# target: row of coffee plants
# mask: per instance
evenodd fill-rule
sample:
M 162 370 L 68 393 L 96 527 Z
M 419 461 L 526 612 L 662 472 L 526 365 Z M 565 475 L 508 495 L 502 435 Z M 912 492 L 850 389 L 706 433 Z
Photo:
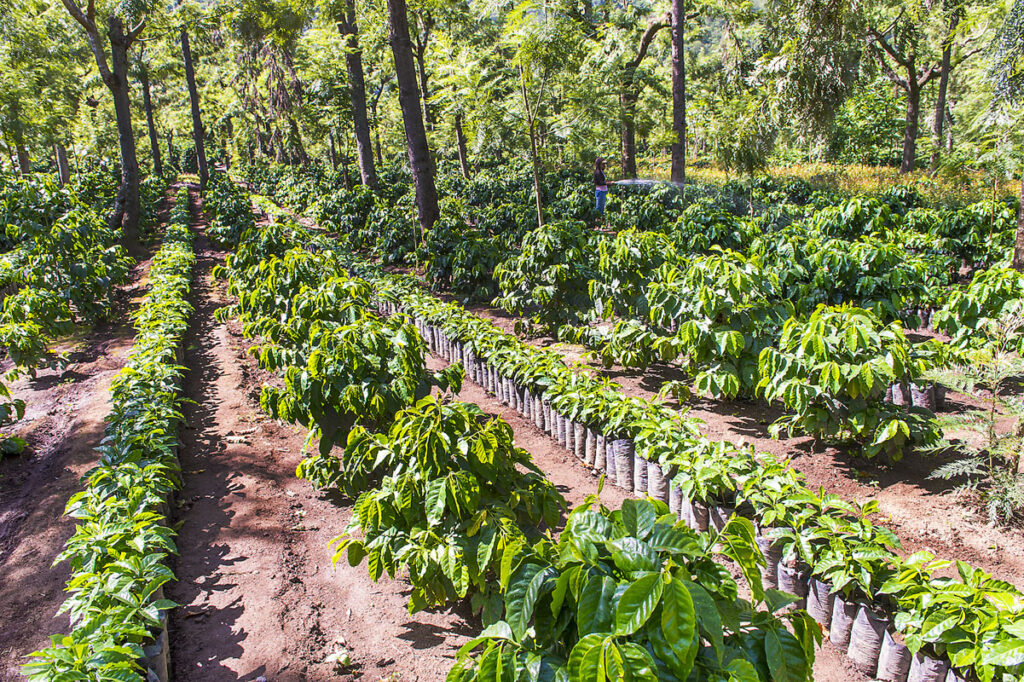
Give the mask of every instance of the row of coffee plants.
M 371 282 L 386 309 L 413 316 L 435 352 L 467 367 L 467 375 L 519 410 L 590 465 L 626 489 L 667 503 L 669 511 L 697 529 L 723 528 L 735 513 L 757 520 L 757 541 L 765 559 L 762 581 L 796 595 L 816 620 L 830 629 L 830 640 L 847 650 L 860 668 L 885 680 L 973 679 L 1006 682 L 1024 675 L 1024 596 L 1017 588 L 957 561 L 961 580 L 940 577 L 939 572 L 950 565 L 923 553 L 901 559 L 898 540 L 888 530 L 870 523 L 875 504 L 861 508 L 805 487 L 799 474 L 774 457 L 700 436 L 697 421 L 658 405 L 622 396 L 614 385 L 568 367 L 551 351 L 532 347 L 457 306 L 423 294 L 413 278 L 383 274 L 362 263 L 356 270 Z M 494 657 L 510 655 L 499 640 L 487 644 Z
M 323 239 L 303 235 L 299 228 L 274 224 L 246 233 L 224 271 L 239 302 L 219 315 L 238 315 L 246 334 L 260 338 L 254 351 L 263 367 L 283 375 L 284 388 L 265 388 L 260 402 L 272 416 L 308 426 L 319 451 L 304 459 L 297 472 L 321 488 L 335 488 L 357 497 L 351 526 L 335 541 L 336 557 L 356 565 L 366 560 L 372 579 L 405 572 L 411 585 L 411 612 L 467 598 L 490 627 L 482 637 L 496 643 L 507 629 L 516 644 L 497 656 L 507 664 L 499 675 L 491 644 L 475 659 L 467 647 L 452 677 L 460 680 L 472 670 L 475 679 L 658 679 L 675 674 L 679 679 L 809 679 L 816 629 L 803 611 L 774 615 L 789 602 L 776 592 L 765 593 L 757 579 L 754 603 L 738 598 L 738 586 L 715 557 L 736 559 L 751 576 L 759 576 L 752 526 L 742 519 L 729 524 L 716 541 L 687 530 L 665 505 L 632 502 L 587 523 L 588 509 L 574 511 L 571 535 L 579 547 L 593 547 L 595 561 L 562 558 L 541 528 L 558 525 L 565 502 L 523 451 L 513 445 L 511 428 L 499 419 L 487 419 L 477 407 L 427 395 L 432 387 L 457 389 L 463 373 L 459 364 L 437 374 L 426 370 L 426 341 L 405 315 L 378 316 L 367 282 L 346 276 L 346 264 Z M 595 539 L 585 527 L 619 523 L 620 528 Z
M 70 594 L 61 610 L 71 616 L 71 633 L 52 636 L 52 646 L 33 653 L 23 672 L 32 681 L 79 680 L 146 680 L 152 671 L 167 679 L 165 611 L 175 605 L 163 597 L 162 586 L 174 578 L 166 562 L 176 552 L 173 540 L 175 531 L 168 518 L 168 501 L 180 485 L 177 430 L 181 419 L 182 341 L 193 308 L 188 300 L 194 262 L 188 192 L 182 188 L 177 196 L 163 244 L 153 259 L 149 277 L 151 287 L 133 318 L 137 333 L 131 357 L 112 385 L 112 406 L 98 464 L 85 475 L 86 489 L 70 498 L 66 513 L 77 520 L 76 530 L 57 561 L 68 561 L 73 572 L 66 588 Z
M 17 179 L 0 173 L 0 244 L 4 252 L 0 254 L 0 346 L 14 367 L 4 376 L 8 381 L 26 373 L 33 375 L 39 367 L 61 367 L 64 359 L 49 348 L 54 340 L 72 332 L 78 323 L 90 324 L 110 316 L 116 286 L 127 281 L 134 262 L 119 244 L 120 234 L 106 224 L 105 213 L 116 187 L 109 174 L 101 171 L 75 177 L 77 186 L 60 187 L 52 176 L 40 174 Z M 23 450 L 25 441 L 2 431 L 23 416 L 24 402 L 11 396 L 7 387 L 0 382 L 0 455 Z
M 895 420 L 891 412 L 876 409 L 870 420 L 828 423 L 828 419 L 814 413 L 815 401 L 808 399 L 816 393 L 826 393 L 826 399 L 835 400 L 826 390 L 850 400 L 875 399 L 888 393 L 887 387 L 894 383 L 901 390 L 920 370 L 921 362 L 928 360 L 926 350 L 922 356 L 910 347 L 900 330 L 889 327 L 866 311 L 852 309 L 828 310 L 807 334 L 789 333 L 794 342 L 793 353 L 801 357 L 800 344 L 806 343 L 813 347 L 842 349 L 849 357 L 834 360 L 823 356 L 811 362 L 785 357 L 785 351 L 767 358 L 779 370 L 776 388 L 782 398 L 788 393 L 805 404 L 806 420 L 817 420 L 831 430 L 857 430 L 866 447 L 882 450 L 898 446 L 912 437 L 932 438 L 931 424 L 918 418 L 926 415 L 909 411 L 901 412 Z M 681 433 L 692 431 L 691 439 L 669 438 L 655 430 L 660 442 L 670 444 L 669 450 L 690 448 L 694 453 L 689 469 L 677 470 L 677 498 L 684 490 L 702 506 L 708 501 L 717 502 L 719 506 L 738 505 L 742 509 L 747 499 L 758 499 L 761 489 L 784 491 L 778 495 L 763 493 L 773 518 L 784 518 L 777 523 L 793 538 L 788 554 L 799 548 L 796 559 L 814 568 L 819 550 L 823 552 L 834 532 L 834 525 L 806 500 L 816 498 L 800 484 L 789 480 L 791 473 L 783 467 L 787 480 L 785 485 L 772 480 L 743 484 L 748 471 L 758 468 L 750 455 L 725 444 L 707 444 L 692 427 L 676 429 Z M 505 336 L 498 333 L 492 338 L 487 331 L 490 325 L 458 311 L 456 307 L 435 309 L 436 301 L 424 298 L 426 308 L 412 313 L 438 327 L 443 326 L 453 335 L 448 339 L 458 339 L 470 345 L 471 353 L 479 342 L 494 364 L 484 371 L 469 362 L 469 373 L 509 400 L 529 405 L 536 415 L 551 409 L 558 394 L 557 372 L 550 370 L 562 364 L 555 354 L 530 348 L 508 337 L 492 347 L 493 339 Z M 622 423 L 622 414 L 631 415 L 638 424 L 649 407 L 640 401 L 617 400 L 609 397 L 607 387 L 594 379 L 577 377 L 561 384 L 569 385 L 565 417 L 556 416 L 543 424 L 583 454 L 584 459 L 619 475 L 624 487 L 633 484 L 638 491 L 644 491 L 652 479 L 655 483 L 654 492 L 664 495 L 665 467 L 680 466 L 686 462 L 649 458 L 639 466 L 627 467 L 631 457 L 627 451 L 616 473 L 614 456 L 602 458 L 597 454 L 604 430 Z M 984 624 L 975 623 L 966 635 L 960 630 L 956 619 L 949 621 L 948 626 L 931 631 L 923 640 L 913 638 L 921 633 L 906 630 L 902 633 L 920 654 L 931 652 L 939 661 L 945 653 L 957 667 L 968 668 L 978 660 L 979 675 L 1010 675 L 1021 662 L 1012 656 L 1022 643 L 1017 625 L 1020 597 L 1014 588 L 1006 587 L 1003 606 L 987 608 Z M 876 594 L 875 589 L 885 581 L 885 576 L 901 564 L 890 548 L 879 562 L 861 598 L 870 602 L 873 608 L 893 612 L 897 597 Z M 554 264 L 560 275 L 538 285 L 538 296 L 548 300 L 566 299 L 564 292 L 578 291 L 585 297 L 586 277 L 575 277 L 573 267 L 558 267 L 561 261 Z M 860 552 L 863 531 L 845 533 L 849 540 L 833 551 L 834 555 L 851 557 Z M 539 237 L 531 252 L 550 254 L 553 259 L 562 259 L 562 242 Z M 946 588 L 929 572 L 926 587 L 920 594 L 935 596 Z M 537 396 L 516 398 L 517 392 L 507 385 L 517 380 L 524 386 L 532 386 Z M 876 361 L 894 342 L 900 350 L 891 363 Z M 408 306 L 410 287 L 407 282 L 393 299 Z M 983 592 L 992 586 L 992 592 L 1001 592 L 1003 584 L 986 577 Z M 858 323 L 856 335 L 847 339 L 845 318 Z M 652 459 L 662 468 L 661 475 L 645 476 L 652 467 Z M 538 276 L 538 268 L 523 267 L 519 270 L 526 276 Z M 854 574 L 849 562 L 843 561 L 839 575 Z M 831 569 L 820 569 L 816 580 L 836 573 Z M 576 417 L 572 428 L 559 427 L 559 422 Z M 722 335 L 723 345 L 727 348 L 734 336 Z M 928 659 L 922 654 L 918 669 L 928 666 Z M 985 658 L 982 654 L 988 650 L 997 652 L 997 657 Z M 844 596 L 851 596 L 842 583 L 838 589 Z M 778 517 L 779 509 L 786 510 L 793 508 L 786 516 Z M 870 544 L 887 547 L 884 541 L 872 540 Z M 824 590 L 825 600 L 831 599 L 833 590 Z M 504 380 L 498 381 L 494 375 L 503 371 Z M 698 506 L 697 520 L 706 518 Z M 480 362 L 479 358 L 471 356 L 463 360 Z M 953 581 L 948 589 L 955 589 L 959 582 Z M 548 406 L 539 396 L 548 395 Z M 852 378 L 854 366 L 858 371 L 858 377 Z M 577 396 L 589 394 L 588 399 L 580 400 Z M 858 608 L 844 603 L 845 610 Z M 1003 623 L 991 631 L 992 623 Z M 1000 647 L 990 647 L 995 642 L 1000 642 Z M 693 442 L 705 444 L 695 448 Z M 943 613 L 955 613 L 955 608 Z

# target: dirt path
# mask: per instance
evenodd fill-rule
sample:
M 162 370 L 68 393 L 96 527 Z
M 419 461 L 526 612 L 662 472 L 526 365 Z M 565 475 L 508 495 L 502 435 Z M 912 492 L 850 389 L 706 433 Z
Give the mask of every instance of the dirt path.
M 128 317 L 148 288 L 149 257 L 155 249 L 155 244 L 133 270 L 130 285 L 118 291 L 116 323 L 98 326 L 80 338 L 58 344 L 72 362 L 63 373 L 41 369 L 35 379 L 25 377 L 10 385 L 15 396 L 26 400 L 26 416 L 10 430 L 28 441 L 29 449 L 20 456 L 0 458 L 0 668 L 0 681 L 21 680 L 20 668 L 27 654 L 49 644 L 49 635 L 68 631 L 69 617 L 56 614 L 66 595 L 63 590 L 70 574 L 66 563 L 50 568 L 74 530 L 74 521 L 62 515 L 69 497 L 82 489 L 81 477 L 96 461 L 96 449 L 102 438 L 109 409 L 109 390 L 112 379 L 126 364 L 135 336 Z
M 963 560 L 1019 587 L 1024 587 L 1024 537 L 1018 528 L 993 527 L 966 501 L 944 493 L 947 487 L 942 481 L 927 480 L 928 475 L 939 463 L 935 460 L 913 454 L 891 466 L 856 462 L 835 447 L 818 447 L 810 437 L 771 439 L 767 427 L 782 414 L 780 408 L 757 401 L 716 401 L 695 399 L 684 405 L 691 415 L 705 421 L 704 433 L 710 438 L 751 443 L 757 450 L 791 458 L 793 468 L 805 475 L 807 487 L 826 491 L 860 503 L 877 499 L 880 510 L 879 522 L 893 530 L 902 542 L 905 554 L 927 549 L 940 558 Z M 653 398 L 666 378 L 683 378 L 654 368 L 644 372 L 626 371 L 617 366 L 607 370 L 592 363 L 587 363 L 597 372 L 617 382 L 626 395 Z M 507 333 L 514 334 L 515 319 L 490 306 L 468 306 L 474 314 L 490 321 Z M 569 363 L 582 360 L 585 349 L 575 345 L 555 343 L 551 338 L 536 338 L 527 342 L 557 349 Z M 967 397 L 951 393 L 949 400 L 952 409 L 962 409 L 973 401 Z
M 443 680 L 458 645 L 480 629 L 466 614 L 446 612 L 409 615 L 406 608 L 407 587 L 400 579 L 373 584 L 364 565 L 352 568 L 344 561 L 332 571 L 328 542 L 348 524 L 351 510 L 315 493 L 307 482 L 294 477 L 306 433 L 268 420 L 258 406 L 259 386 L 276 378 L 259 370 L 247 352 L 237 323 L 219 324 L 212 318 L 215 310 L 228 302 L 222 283 L 211 284 L 209 271 L 225 257 L 200 233 L 196 242 L 198 260 L 194 278 L 195 315 L 186 343 L 185 363 L 192 369 L 186 381 L 186 396 L 197 403 L 187 408 L 180 458 L 185 474 L 177 515 L 183 522 L 178 540 L 177 580 L 167 594 L 184 607 L 172 611 L 171 634 L 174 674 L 177 682 L 254 680 L 262 676 L 275 682 L 359 679 Z M 355 665 L 337 671 L 327 658 L 345 646 Z

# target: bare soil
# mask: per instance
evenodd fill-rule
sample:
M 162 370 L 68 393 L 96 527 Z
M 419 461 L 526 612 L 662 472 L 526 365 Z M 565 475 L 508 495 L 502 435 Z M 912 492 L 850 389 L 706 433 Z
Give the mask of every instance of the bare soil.
M 70 624 L 67 614 L 56 614 L 65 597 L 64 587 L 71 573 L 65 562 L 50 568 L 74 530 L 74 521 L 63 515 L 68 499 L 82 488 L 81 477 L 97 462 L 96 448 L 101 442 L 109 409 L 109 390 L 112 379 L 124 367 L 135 339 L 129 316 L 147 290 L 150 261 L 155 245 L 144 250 L 132 272 L 131 283 L 117 292 L 112 321 L 56 344 L 55 349 L 66 354 L 70 363 L 63 372 L 48 369 L 38 371 L 36 378 L 23 377 L 10 385 L 13 395 L 26 401 L 26 416 L 9 430 L 29 442 L 26 452 L 18 456 L 0 458 L 0 651 L 0 681 L 24 679 L 19 672 L 27 654 L 48 645 L 50 634 L 66 633 Z M 162 221 L 166 216 L 166 210 L 158 218 Z
M 182 522 L 175 582 L 167 595 L 183 606 L 173 611 L 170 622 L 174 675 L 177 682 L 245 680 L 308 681 L 348 679 L 443 680 L 458 646 L 481 628 L 472 615 L 461 610 L 407 614 L 408 588 L 401 579 L 371 582 L 365 565 L 350 568 L 344 560 L 333 570 L 328 542 L 343 531 L 351 516 L 350 502 L 323 497 L 295 475 L 306 433 L 268 420 L 258 405 L 260 386 L 278 379 L 258 368 L 236 322 L 223 325 L 213 319 L 214 310 L 229 302 L 222 283 L 212 283 L 209 272 L 227 255 L 211 246 L 201 232 L 196 243 L 198 260 L 194 281 L 196 311 L 186 345 L 185 364 L 192 369 L 186 383 L 186 396 L 197 403 L 187 409 L 180 456 L 184 472 L 184 489 L 179 496 L 178 515 Z M 354 664 L 338 668 L 329 658 L 345 650 Z

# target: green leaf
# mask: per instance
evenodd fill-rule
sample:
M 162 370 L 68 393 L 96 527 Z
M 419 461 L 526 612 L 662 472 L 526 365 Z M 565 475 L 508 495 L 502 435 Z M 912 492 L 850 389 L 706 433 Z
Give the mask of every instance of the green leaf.
M 678 664 L 672 670 L 679 679 L 686 679 L 689 675 L 698 650 L 696 636 L 696 611 L 690 594 L 679 581 L 672 579 L 665 585 L 662 597 L 661 620 L 661 628 L 665 638 L 678 660 Z
M 615 606 L 616 581 L 610 577 L 594 576 L 586 584 L 581 592 L 577 606 L 577 620 L 578 636 L 583 637 L 591 633 L 600 632 L 604 633 L 611 632 Z
M 620 635 L 628 635 L 634 633 L 643 626 L 654 612 L 660 602 L 664 586 L 661 573 L 650 573 L 639 578 L 629 585 L 623 593 L 617 605 L 615 616 L 615 634 Z

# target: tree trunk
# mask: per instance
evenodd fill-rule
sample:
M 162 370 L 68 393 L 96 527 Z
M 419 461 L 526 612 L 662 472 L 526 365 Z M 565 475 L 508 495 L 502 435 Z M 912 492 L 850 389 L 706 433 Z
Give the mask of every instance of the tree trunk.
M 1016 235 L 1013 257 L 1012 262 L 1012 266 L 1015 270 L 1024 271 L 1024 171 L 1022 171 L 1020 187 L 1020 201 L 1018 209 L 1018 215 Z
M 329 159 L 333 170 L 336 170 L 338 166 L 338 162 L 335 143 L 335 139 L 333 131 L 329 131 Z
M 949 75 L 951 67 L 951 61 L 953 41 L 953 35 L 959 22 L 959 13 L 954 11 L 950 19 L 949 28 L 944 42 L 940 68 L 938 90 L 934 113 L 932 129 L 932 139 L 933 148 L 930 160 L 930 167 L 932 172 L 937 170 L 940 160 L 943 141 L 943 126 L 946 114 L 946 103 Z
M 637 178 L 635 130 L 635 113 L 637 98 L 635 92 L 625 91 L 620 94 L 621 128 L 620 135 L 621 139 L 622 171 L 624 178 Z
M 430 229 L 439 216 L 439 209 L 432 164 L 423 121 L 408 24 L 406 0 L 388 0 L 390 27 L 390 42 L 394 58 L 399 100 L 402 112 L 410 162 L 413 175 L 421 238 L 426 230 Z
M 949 104 L 945 109 L 946 127 L 946 139 L 945 144 L 947 153 L 952 153 L 954 148 L 954 140 L 953 129 L 954 121 Z
M 468 163 L 468 157 L 466 140 L 463 128 L 463 120 L 461 114 L 456 114 L 454 121 L 460 167 L 463 177 L 468 180 L 471 177 Z
M 432 23 L 428 13 L 422 27 L 418 27 L 416 44 L 414 46 L 414 54 L 419 77 L 420 93 L 422 98 L 423 114 L 427 129 L 432 130 L 435 123 L 434 115 L 428 101 L 429 99 L 428 77 L 425 66 L 425 54 L 429 41 Z
M 143 93 L 143 101 L 151 150 L 154 172 L 158 176 L 163 176 L 163 169 L 160 149 L 154 121 L 154 116 L 152 104 L 150 82 L 148 74 L 148 70 L 144 64 L 140 63 L 139 75 Z
M 67 153 L 65 147 L 59 142 L 54 144 L 55 155 L 57 164 L 59 182 L 63 186 L 67 184 L 70 180 L 70 171 L 68 163 Z
M 917 72 L 913 56 L 907 60 L 907 104 L 905 120 L 905 128 L 900 172 L 905 174 L 913 171 L 916 166 L 916 144 L 919 124 L 921 87 L 918 82 Z
M 672 0 L 672 95 L 673 107 L 672 114 L 673 128 L 676 138 L 672 145 L 671 182 L 685 184 L 686 174 L 685 168 L 686 158 L 686 79 L 684 33 L 685 35 L 685 11 L 684 0 Z
M 183 27 L 180 37 L 190 102 L 194 143 L 201 188 L 205 189 L 209 179 L 209 174 L 205 149 L 204 132 L 201 117 L 198 92 L 196 85 L 194 69 L 187 30 Z
M 19 170 L 22 176 L 24 176 L 31 172 L 31 161 L 27 149 L 23 143 L 16 143 L 16 152 Z
M 358 27 L 355 9 L 355 0 L 346 0 L 346 8 L 344 20 L 338 22 L 338 29 L 347 42 L 346 61 L 352 110 L 352 115 L 360 173 L 363 184 L 374 190 L 378 189 L 378 181 L 374 162 L 367 111 L 362 55 L 358 40 Z
M 107 84 L 113 99 L 118 133 L 122 170 L 122 177 L 111 220 L 112 227 L 121 227 L 127 250 L 137 252 L 139 241 L 139 223 L 141 210 L 139 193 L 140 175 L 131 116 L 131 105 L 128 86 L 128 60 L 127 53 L 130 42 L 119 17 L 113 13 L 108 19 L 108 34 L 111 47 L 111 78 Z
M 540 162 L 537 141 L 535 112 L 531 110 L 529 95 L 526 86 L 525 78 L 520 66 L 520 86 L 524 109 L 527 115 L 528 133 L 530 145 L 532 167 L 535 196 L 535 203 L 539 226 L 544 226 L 544 219 L 542 199 L 542 191 L 540 177 Z
M 168 150 L 168 155 L 170 163 L 175 164 L 177 163 L 176 151 L 174 145 L 174 138 L 173 131 L 168 131 L 166 135 Z
M 418 49 L 415 53 L 423 109 L 423 115 L 427 128 L 432 129 L 435 123 L 432 110 L 429 104 L 428 77 L 425 68 L 425 61 L 423 52 Z

